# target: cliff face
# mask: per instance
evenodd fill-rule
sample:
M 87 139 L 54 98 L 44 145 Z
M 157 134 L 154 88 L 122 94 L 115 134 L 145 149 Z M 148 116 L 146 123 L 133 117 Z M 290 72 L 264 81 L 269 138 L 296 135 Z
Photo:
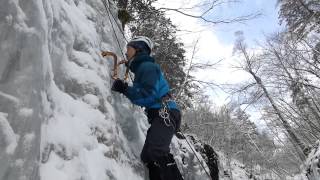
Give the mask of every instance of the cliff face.
M 302 174 L 307 176 L 309 180 L 316 180 L 320 178 L 320 141 L 318 141 L 315 145 L 315 147 L 311 149 L 311 152 L 310 152 L 308 157 L 305 163 L 306 167 L 306 172 L 302 172 L 304 173 Z
M 39 179 L 46 180 L 99 180 L 103 179 L 126 180 L 146 179 L 145 167 L 140 161 L 140 152 L 143 145 L 148 124 L 141 108 L 134 106 L 123 96 L 110 91 L 112 60 L 108 58 L 104 59 L 100 55 L 101 50 L 108 50 L 116 53 L 121 58 L 121 51 L 118 46 L 116 36 L 120 42 L 120 46 L 125 46 L 125 39 L 117 27 L 119 23 L 111 18 L 112 22 L 108 19 L 108 12 L 103 5 L 103 1 L 89 0 L 0 0 L 0 117 L 0 180 L 11 180 Z M 175 138 L 172 145 L 172 149 L 182 171 L 192 174 L 185 179 L 191 179 L 195 176 L 199 179 L 208 179 L 195 160 L 193 160 L 194 166 L 183 164 L 182 159 L 186 155 L 191 154 L 191 150 L 184 142 Z M 111 13 L 115 14 L 116 6 L 107 4 Z
M 47 35 L 47 28 L 45 24 L 45 14 L 42 7 L 34 1 L 27 4 L 24 2 L 1 0 L 0 14 L 0 29 L 1 33 L 0 38 L 0 52 L 1 56 L 0 65 L 0 109 L 1 113 L 0 134 L 0 140 L 1 144 L 0 151 L 0 159 L 1 163 L 0 170 L 0 178 L 5 179 L 17 179 L 25 177 L 37 178 L 38 171 L 37 164 L 39 158 L 40 150 L 41 125 L 45 116 L 43 102 L 47 85 L 46 78 L 48 70 L 49 53 Z
M 139 159 L 139 152 L 143 144 L 144 134 L 147 124 L 144 117 L 139 109 L 132 106 L 122 97 L 110 91 L 110 68 L 113 62 L 109 59 L 103 59 L 100 55 L 100 50 L 110 50 L 120 54 L 121 52 L 117 49 L 115 35 L 112 31 L 110 21 L 107 21 L 107 12 L 101 1 L 35 0 L 27 1 L 9 0 L 1 0 L 0 15 L 1 46 L 0 51 L 1 56 L 0 67 L 0 162 L 0 179 L 16 180 L 21 179 L 67 179 L 125 179 L 129 176 L 133 179 L 141 179 L 144 174 L 144 168 Z M 122 38 L 121 33 L 116 30 L 117 36 Z M 124 39 L 120 39 L 120 43 L 124 44 Z

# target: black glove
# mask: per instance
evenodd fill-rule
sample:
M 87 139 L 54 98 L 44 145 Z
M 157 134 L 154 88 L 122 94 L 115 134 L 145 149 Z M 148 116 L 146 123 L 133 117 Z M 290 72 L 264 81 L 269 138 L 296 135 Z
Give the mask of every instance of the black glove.
M 115 80 L 112 86 L 111 90 L 118 92 L 123 94 L 124 93 L 126 92 L 128 88 L 128 84 L 123 81 L 123 80 L 118 79 L 116 80 Z

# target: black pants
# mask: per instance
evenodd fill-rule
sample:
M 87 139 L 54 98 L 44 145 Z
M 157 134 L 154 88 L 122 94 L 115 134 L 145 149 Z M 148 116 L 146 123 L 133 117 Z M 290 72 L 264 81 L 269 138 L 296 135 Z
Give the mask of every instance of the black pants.
M 174 134 L 180 127 L 181 120 L 181 116 L 180 111 L 176 110 L 170 110 L 170 119 L 171 123 L 170 126 L 166 125 L 163 120 L 159 115 L 157 110 L 148 110 L 147 113 L 148 119 L 152 126 L 148 130 L 144 146 L 141 154 L 141 158 L 144 163 L 148 166 L 149 170 L 149 174 L 150 180 L 178 180 L 183 179 L 178 169 L 173 157 L 170 153 L 170 148 L 169 148 L 172 138 Z

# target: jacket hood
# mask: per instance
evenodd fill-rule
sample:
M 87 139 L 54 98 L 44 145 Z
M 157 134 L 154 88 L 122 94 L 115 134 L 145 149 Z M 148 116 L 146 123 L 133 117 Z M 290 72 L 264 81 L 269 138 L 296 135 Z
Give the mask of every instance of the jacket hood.
M 132 61 L 130 65 L 130 70 L 134 73 L 135 73 L 141 63 L 146 62 L 150 62 L 154 63 L 155 62 L 154 58 L 153 58 L 146 53 L 144 52 L 143 52 L 136 54 L 136 55 Z

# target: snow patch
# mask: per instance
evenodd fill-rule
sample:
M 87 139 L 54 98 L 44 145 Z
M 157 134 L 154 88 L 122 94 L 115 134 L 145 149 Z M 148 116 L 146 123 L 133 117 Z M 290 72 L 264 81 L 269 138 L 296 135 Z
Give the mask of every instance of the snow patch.
M 29 117 L 33 115 L 33 109 L 27 108 L 21 108 L 18 113 L 19 115 L 20 116 L 25 117 Z
M 13 16 L 11 15 L 9 15 L 5 17 L 6 21 L 8 24 L 8 25 L 12 25 L 13 23 Z
M 0 92 L 0 97 L 4 98 L 14 103 L 15 104 L 19 104 L 20 100 L 19 102 L 19 99 L 9 94 L 5 93 L 1 91 Z
M 73 60 L 77 63 L 83 67 L 84 67 L 88 69 L 90 68 L 91 69 L 98 69 L 98 67 L 93 58 L 92 59 L 92 55 L 88 53 L 82 51 L 78 51 L 74 50 L 72 54 L 73 55 L 72 60 Z
M 27 152 L 31 150 L 32 145 L 32 141 L 33 141 L 35 137 L 35 133 L 33 132 L 31 133 L 27 133 L 29 134 L 24 135 L 23 140 L 23 146 L 25 151 Z
M 306 174 L 310 180 L 318 180 L 320 176 L 320 141 L 318 140 L 315 144 L 314 148 L 312 150 L 309 154 L 307 159 L 306 160 L 305 165 L 306 163 L 306 172 L 302 173 L 305 174 Z
M 92 94 L 86 94 L 83 98 L 83 99 L 86 103 L 90 105 L 94 108 L 96 108 L 100 105 L 99 98 L 96 96 Z
M 4 139 L 6 143 L 7 147 L 6 148 L 6 153 L 11 155 L 15 152 L 16 146 L 17 148 L 19 136 L 15 134 L 7 119 L 8 115 L 8 114 L 0 112 L 0 129 L 2 133 L 2 135 L 0 136 L 4 137 Z
M 15 166 L 20 167 L 22 167 L 24 162 L 26 162 L 22 159 L 19 159 L 15 160 Z
M 77 65 L 76 63 L 68 61 L 69 62 L 64 62 L 67 64 L 63 65 L 64 67 L 64 71 L 69 77 L 70 78 L 75 80 L 80 84 L 86 86 L 97 87 L 100 91 L 101 92 L 105 92 L 105 86 L 103 80 L 98 75 L 96 72 L 90 69 L 83 68 Z

